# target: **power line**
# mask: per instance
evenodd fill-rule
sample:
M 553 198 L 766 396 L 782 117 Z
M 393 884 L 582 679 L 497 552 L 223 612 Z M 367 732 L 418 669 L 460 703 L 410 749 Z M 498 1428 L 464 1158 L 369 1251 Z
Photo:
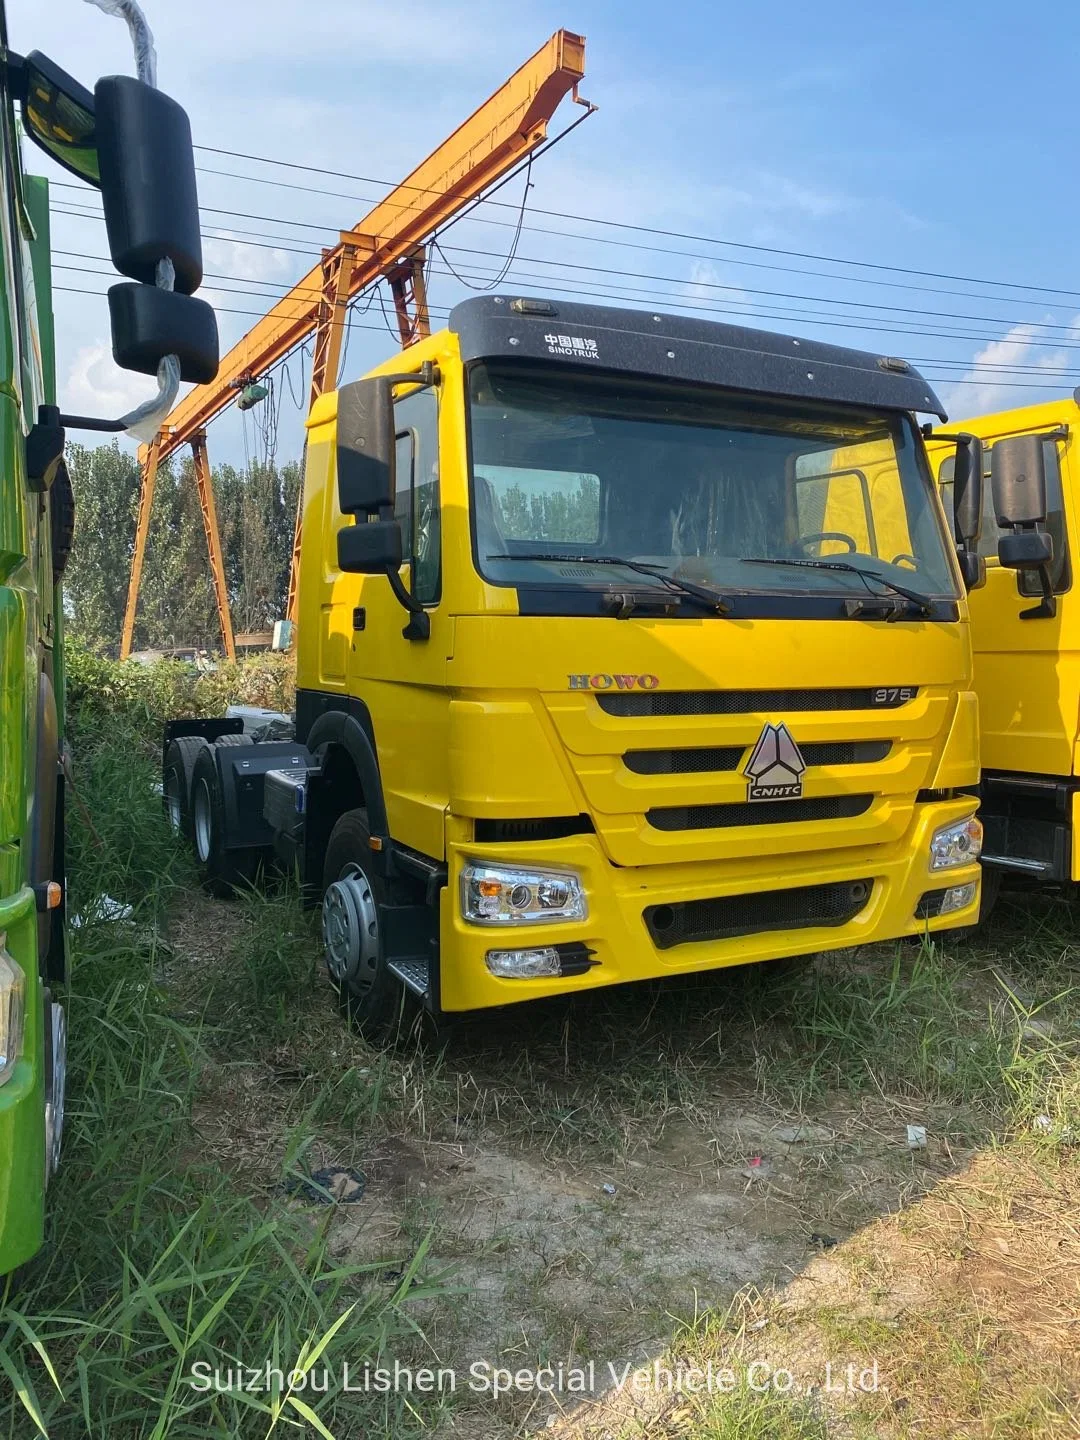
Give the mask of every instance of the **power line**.
M 510 265 L 502 261 L 494 279 L 485 275 L 483 287 L 474 286 L 448 259 L 445 252 L 499 260 L 494 252 L 471 247 L 442 246 L 433 242 L 450 275 L 471 288 L 492 288 L 506 278 L 515 261 L 549 268 L 580 270 L 592 275 L 616 277 L 620 290 L 638 293 L 619 297 L 633 299 L 655 297 L 664 302 L 711 313 L 742 313 L 728 306 L 704 306 L 678 292 L 659 291 L 626 284 L 625 280 L 642 279 L 661 285 L 717 291 L 734 298 L 733 305 L 741 305 L 740 295 L 760 296 L 769 301 L 799 300 L 829 307 L 843 306 L 861 311 L 884 312 L 889 321 L 908 316 L 976 323 L 1022 325 L 1031 331 L 1060 331 L 1064 337 L 1076 334 L 1076 326 L 1034 320 L 1011 321 L 1006 317 L 926 310 L 920 308 L 870 304 L 862 301 L 848 301 L 832 297 L 727 285 L 717 282 L 686 280 L 680 278 L 544 258 L 509 256 Z M 1002 337 L 973 333 L 956 334 L 956 326 L 944 331 L 905 327 L 880 323 L 875 313 L 837 316 L 835 308 L 805 311 L 784 307 L 788 313 L 767 316 L 779 320 L 812 321 L 835 328 L 845 328 L 899 335 L 916 334 L 993 343 Z M 515 276 L 548 286 L 554 284 L 563 292 L 571 289 L 561 277 L 533 272 L 527 275 L 519 270 Z M 207 271 L 205 277 L 265 285 L 269 282 L 228 273 Z M 1054 335 L 1031 335 L 1031 339 L 1040 343 L 1069 346 L 1067 341 Z M 109 263 L 104 257 L 58 249 L 57 254 Z M 586 292 L 579 289 L 569 292 L 588 295 L 599 292 L 600 282 L 592 282 Z M 289 288 L 316 297 L 322 291 L 296 285 Z M 748 302 L 751 313 L 764 314 Z
M 884 287 L 972 300 L 979 299 L 1002 305 L 1020 305 L 1029 303 L 1019 297 L 985 294 L 850 275 L 738 259 L 728 256 L 717 256 L 653 245 L 530 225 L 522 225 L 524 232 L 642 251 L 670 256 L 764 270 L 776 273 L 803 275 L 839 283 L 867 285 L 875 288 Z M 203 205 L 202 210 L 208 214 L 216 214 L 337 234 L 339 227 L 306 221 L 298 221 L 282 216 L 270 216 Z M 214 172 L 233 179 L 249 180 L 268 185 L 366 202 L 369 197 L 353 196 L 338 192 L 325 191 L 261 177 L 234 175 L 230 172 Z M 986 283 L 1004 288 L 1041 289 L 1043 293 L 1075 298 L 1080 297 L 1080 292 L 1050 290 L 1043 287 L 1030 287 L 1021 282 L 1005 282 L 991 281 Z M 515 222 L 494 220 L 489 217 L 469 214 L 475 223 L 517 229 Z M 829 264 L 863 264 L 868 262 L 851 262 L 822 256 Z M 490 202 L 482 196 L 473 206 L 494 203 L 511 209 L 508 202 Z M 69 182 L 52 182 L 65 188 L 80 190 L 85 188 Z M 264 237 L 281 240 L 283 249 L 294 237 Z M 1009 323 L 1009 317 L 986 317 L 1004 323 Z M 838 300 L 834 303 L 860 304 L 864 302 Z M 737 243 L 715 240 L 706 243 L 727 244 Z M 533 214 L 549 213 L 534 208 L 529 211 Z M 256 235 L 264 232 L 239 231 L 238 233 Z M 911 308 L 907 307 L 886 307 L 875 302 L 876 308 Z M 231 235 L 206 238 L 233 239 Z M 462 216 L 450 223 L 456 224 L 466 217 Z M 296 251 L 292 253 L 315 254 L 307 251 Z M 595 221 L 594 223 L 620 223 Z M 969 283 L 983 283 L 973 280 Z
M 925 379 L 955 385 L 986 385 L 987 378 L 967 378 L 961 379 L 948 376 L 936 377 L 928 373 L 922 372 Z M 1057 384 L 1041 384 L 1021 382 L 1010 382 L 1010 389 L 1035 390 L 1051 390 L 1060 395 L 1062 386 Z M 104 292 L 60 285 L 53 288 L 63 292 L 104 298 Z M 260 317 L 264 313 L 228 307 L 218 307 L 221 313 Z M 383 334 L 381 326 L 356 324 L 354 328 Z M 737 347 L 749 354 L 758 354 L 750 347 Z M 937 364 L 941 362 L 932 361 L 923 363 Z
M 996 337 L 905 329 L 900 330 L 871 325 L 860 325 L 846 319 L 837 321 L 821 319 L 815 323 L 838 328 L 869 330 L 874 333 L 887 333 L 922 339 L 940 340 L 944 339 L 985 341 L 993 344 Z M 289 295 L 250 290 L 239 290 L 226 285 L 214 285 L 214 289 L 223 294 L 232 294 L 253 299 L 263 299 L 279 305 Z M 716 305 L 695 304 L 677 296 L 664 296 L 665 301 L 684 309 L 713 315 L 733 313 L 723 307 Z M 786 321 L 792 317 L 782 313 L 757 311 L 751 317 L 736 311 L 736 318 Z M 977 361 L 952 362 L 934 359 L 917 362 L 929 366 L 950 364 L 961 365 L 966 370 L 976 370 L 981 368 Z M 395 343 L 400 339 L 390 322 L 380 289 L 378 296 L 386 332 Z M 265 313 L 224 306 L 216 306 L 220 313 L 259 317 Z M 59 265 L 55 268 L 92 275 L 104 275 L 104 272 L 83 267 Z M 1033 373 L 1070 375 L 1071 371 L 1038 366 L 1030 368 Z M 640 297 L 608 292 L 600 297 L 607 299 L 634 299 L 640 303 Z M 450 312 L 446 307 L 430 306 L 431 313 L 438 318 L 446 318 Z M 302 319 L 308 312 L 308 303 L 297 299 L 302 307 L 295 316 L 285 318 Z M 595 290 L 582 291 L 566 286 L 558 286 L 575 294 L 597 295 Z M 1080 349 L 1080 345 L 1056 341 L 1060 348 L 1071 350 Z M 356 328 L 379 331 L 379 326 L 357 326 Z M 99 294 L 103 292 L 73 291 L 72 293 Z M 935 377 L 927 373 L 927 379 L 950 377 Z M 955 380 L 950 383 L 974 383 Z M 262 282 L 252 281 L 245 283 L 256 284 Z M 355 323 L 350 318 L 350 327 Z
M 1006 289 L 1022 289 L 1033 293 L 1065 296 L 1071 299 L 1080 299 L 1080 292 L 1064 287 L 1050 287 L 872 262 L 723 239 L 716 237 L 537 207 L 533 207 L 532 213 L 559 219 L 698 243 L 702 243 L 862 269 Z M 222 148 L 197 145 L 196 149 L 205 152 L 350 180 L 395 188 L 411 189 L 428 194 L 445 193 L 429 187 L 419 187 L 243 152 L 238 152 Z

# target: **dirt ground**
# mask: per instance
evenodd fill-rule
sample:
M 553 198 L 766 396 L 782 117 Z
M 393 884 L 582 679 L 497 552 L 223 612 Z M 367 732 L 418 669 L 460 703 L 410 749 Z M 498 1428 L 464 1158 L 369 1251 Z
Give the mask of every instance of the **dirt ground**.
M 926 1281 L 897 1266 L 886 1282 L 866 1277 L 897 1252 L 898 1227 L 925 1195 L 946 1208 L 977 1158 L 970 1115 L 870 1083 L 859 1092 L 826 1088 L 814 1104 L 785 1104 L 766 1074 L 753 1077 L 722 1046 L 702 1062 L 699 1036 L 671 1039 L 669 1013 L 626 1043 L 646 1047 L 615 1078 L 638 1087 L 628 1101 L 610 1104 L 602 1050 L 590 1057 L 596 1073 L 554 1059 L 566 1025 L 557 1015 L 535 1041 L 552 1068 L 516 1057 L 509 1074 L 484 1039 L 434 1060 L 377 1057 L 348 1030 L 320 989 L 305 1025 L 239 1052 L 209 1076 L 195 1125 L 206 1154 L 248 1172 L 255 1187 L 279 1188 L 292 1125 L 314 1081 L 339 1080 L 380 1090 L 379 1104 L 335 1116 L 333 1103 L 320 1107 L 303 1161 L 310 1172 L 343 1168 L 362 1176 L 362 1196 L 332 1210 L 333 1250 L 344 1259 L 386 1263 L 387 1284 L 400 1274 L 400 1259 L 428 1240 L 426 1268 L 452 1293 L 417 1307 L 427 1360 L 465 1373 L 474 1361 L 510 1367 L 595 1365 L 593 1395 L 570 1393 L 464 1397 L 439 1418 L 444 1431 L 474 1440 L 503 1440 L 554 1424 L 560 1433 L 602 1436 L 645 1433 L 671 1416 L 673 1403 L 608 1394 L 612 1375 L 670 1353 L 683 1328 L 741 1305 L 745 1332 L 750 1296 L 778 1296 L 788 1318 L 821 1310 L 890 1319 L 928 1307 Z M 188 976 L 245 940 L 250 911 L 202 899 L 173 918 L 173 967 Z M 817 1332 L 776 1351 L 822 1362 L 832 1353 Z M 656 1101 L 691 1062 L 686 1104 Z M 836 1341 L 838 1360 L 854 1354 L 851 1336 Z M 926 1144 L 911 1143 L 912 1124 L 926 1129 Z

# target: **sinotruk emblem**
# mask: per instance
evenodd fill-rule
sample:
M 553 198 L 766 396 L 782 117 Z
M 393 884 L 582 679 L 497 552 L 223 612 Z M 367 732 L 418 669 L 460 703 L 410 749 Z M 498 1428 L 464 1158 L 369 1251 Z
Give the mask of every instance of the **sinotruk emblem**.
M 806 766 L 804 759 L 786 724 L 766 722 L 743 772 L 749 778 L 747 797 L 749 801 L 766 801 L 801 797 L 803 788 L 803 776 Z

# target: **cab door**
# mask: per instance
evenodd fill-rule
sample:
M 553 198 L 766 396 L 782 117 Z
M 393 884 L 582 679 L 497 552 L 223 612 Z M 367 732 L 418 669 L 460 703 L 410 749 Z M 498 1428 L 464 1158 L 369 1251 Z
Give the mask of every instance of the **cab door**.
M 1076 430 L 1065 426 L 1051 427 L 1045 425 L 984 436 L 984 505 L 980 552 L 986 559 L 987 583 L 969 595 L 975 665 L 975 683 L 979 701 L 983 771 L 1071 776 L 1080 697 L 1080 659 L 1076 633 L 1078 619 L 1069 544 L 1076 517 L 1070 513 L 1077 466 Z M 1053 587 L 1058 599 L 1055 617 L 1022 618 L 1038 604 L 1041 593 L 1037 574 L 1001 567 L 996 554 L 1001 533 L 995 521 L 990 482 L 990 458 L 994 442 L 1006 434 L 1043 432 L 1048 501 L 1047 528 L 1054 542 Z M 947 509 L 951 512 L 952 453 L 942 461 L 938 472 Z
M 440 406 L 438 386 L 413 390 L 395 400 L 396 442 L 396 517 L 402 529 L 403 564 L 400 578 L 424 609 L 429 629 L 427 638 L 408 638 L 410 616 L 395 597 L 385 575 L 351 577 L 358 586 L 346 664 L 348 693 L 362 699 L 369 713 L 383 785 L 391 837 L 435 859 L 444 856 L 444 818 L 448 794 L 447 729 L 449 699 L 446 688 L 446 666 L 452 650 L 452 624 L 442 597 L 442 502 L 440 468 Z

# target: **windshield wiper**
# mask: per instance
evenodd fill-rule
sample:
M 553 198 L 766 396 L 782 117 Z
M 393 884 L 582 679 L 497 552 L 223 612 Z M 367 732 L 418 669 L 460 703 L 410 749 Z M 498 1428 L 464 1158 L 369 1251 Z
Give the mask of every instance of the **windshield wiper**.
M 709 587 L 685 580 L 651 564 L 613 556 L 567 555 L 548 552 L 527 552 L 514 554 L 488 554 L 486 560 L 518 560 L 554 562 L 572 564 L 592 564 L 604 566 L 620 566 L 648 576 L 692 599 L 713 613 L 725 615 L 731 612 L 732 604 L 729 598 Z
M 830 570 L 856 574 L 865 582 L 872 580 L 877 582 L 893 593 L 913 603 L 921 615 L 931 615 L 933 606 L 926 597 L 918 592 L 895 582 L 875 571 L 870 571 L 842 559 L 830 560 L 811 557 L 741 557 L 741 562 L 746 564 L 783 566 Z M 870 590 L 870 595 L 880 598 L 875 591 Z

